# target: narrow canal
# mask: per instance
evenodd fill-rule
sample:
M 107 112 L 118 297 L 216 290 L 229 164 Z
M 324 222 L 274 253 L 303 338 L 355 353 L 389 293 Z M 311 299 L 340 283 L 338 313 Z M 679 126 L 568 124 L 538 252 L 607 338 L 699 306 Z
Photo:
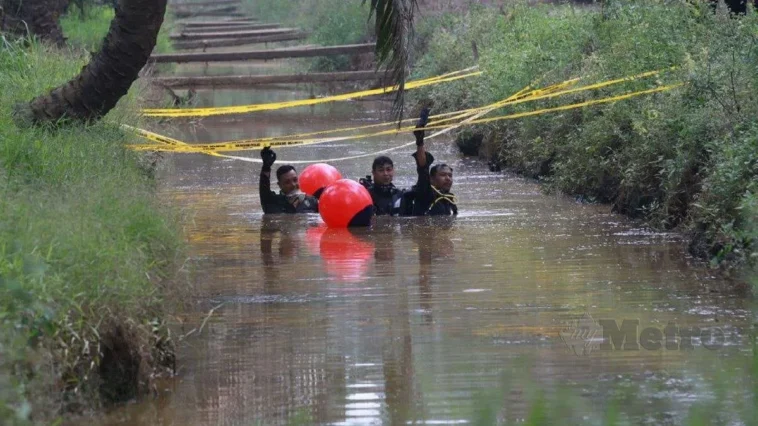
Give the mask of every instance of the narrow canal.
M 508 174 L 490 172 L 484 163 L 460 156 L 449 138 L 430 141 L 428 151 L 454 167 L 454 192 L 459 199 L 460 215 L 453 221 L 380 218 L 374 230 L 359 232 L 322 229 L 319 216 L 263 216 L 258 196 L 259 165 L 195 154 L 166 154 L 168 166 L 160 180 L 161 192 L 179 207 L 194 212 L 186 224 L 195 269 L 194 322 L 181 331 L 197 327 L 210 309 L 217 307 L 201 333 L 193 334 L 180 346 L 177 377 L 162 384 L 157 397 L 112 412 L 105 423 L 134 425 L 285 424 L 299 420 L 304 424 L 460 424 L 473 422 L 482 406 L 494 402 L 504 420 L 526 418 L 535 388 L 554 394 L 565 388 L 568 404 L 580 403 L 578 412 L 602 414 L 610 396 L 633 392 L 618 409 L 635 423 L 662 424 L 681 422 L 691 404 L 713 397 L 708 384 L 712 378 L 732 374 L 731 363 L 751 356 L 745 332 L 751 321 L 748 301 L 730 284 L 688 259 L 681 236 L 652 232 L 611 212 L 608 206 L 584 205 L 566 197 L 544 195 L 537 184 Z M 218 141 L 299 133 L 382 122 L 389 105 L 378 101 L 354 101 L 189 122 L 173 122 L 160 130 L 186 141 Z M 278 166 L 290 160 L 317 160 L 369 153 L 410 142 L 411 134 L 278 150 Z M 598 324 L 592 320 L 639 321 L 633 337 L 664 335 L 661 349 L 613 350 L 597 345 L 604 332 L 577 334 L 574 325 Z M 223 106 L 308 98 L 308 89 L 201 90 L 198 106 Z M 671 323 L 682 328 L 699 327 L 690 348 L 666 349 L 665 328 Z M 416 179 L 409 149 L 390 153 L 396 164 L 396 185 L 410 187 Z M 359 161 L 331 163 L 346 177 L 357 179 L 370 173 L 371 155 Z M 734 381 L 728 391 L 739 396 L 749 385 Z M 255 151 L 237 154 L 259 157 Z

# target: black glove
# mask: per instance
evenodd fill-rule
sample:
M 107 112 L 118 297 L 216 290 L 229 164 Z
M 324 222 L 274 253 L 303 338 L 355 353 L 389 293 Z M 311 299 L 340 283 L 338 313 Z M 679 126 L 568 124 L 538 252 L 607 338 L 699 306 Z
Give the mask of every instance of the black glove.
M 418 119 L 416 128 L 423 128 L 427 125 L 429 117 L 430 110 L 427 106 L 421 110 L 419 121 Z M 413 132 L 416 139 L 416 145 L 419 146 L 424 144 L 425 130 L 416 130 Z
M 359 179 L 359 183 L 366 188 L 369 189 L 373 184 L 371 175 L 367 175 L 365 178 L 361 178 Z
M 260 153 L 260 155 L 263 161 L 263 171 L 270 171 L 272 166 L 276 160 L 276 155 L 274 151 L 269 147 L 265 147 Z

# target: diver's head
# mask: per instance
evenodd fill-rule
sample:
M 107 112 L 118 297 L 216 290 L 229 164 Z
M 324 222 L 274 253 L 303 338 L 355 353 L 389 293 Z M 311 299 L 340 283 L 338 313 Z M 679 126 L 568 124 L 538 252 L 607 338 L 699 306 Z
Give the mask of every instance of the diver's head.
M 291 165 L 283 165 L 278 168 L 276 172 L 277 179 L 278 185 L 283 193 L 286 194 L 299 190 L 298 176 L 295 168 Z
M 442 192 L 449 192 L 452 186 L 453 182 L 453 169 L 445 163 L 441 163 L 433 166 L 430 170 L 430 180 L 432 185 Z
M 379 185 L 391 185 L 394 177 L 394 165 L 392 160 L 386 156 L 379 156 L 374 159 L 372 166 L 372 174 L 373 182 Z

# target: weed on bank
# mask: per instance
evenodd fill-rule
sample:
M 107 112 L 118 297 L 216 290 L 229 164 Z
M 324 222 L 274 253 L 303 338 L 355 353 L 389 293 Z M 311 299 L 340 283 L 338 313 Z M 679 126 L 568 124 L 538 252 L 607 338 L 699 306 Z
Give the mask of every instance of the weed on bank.
M 490 116 L 529 111 L 582 102 L 684 81 L 686 85 L 675 90 L 608 104 L 481 125 L 466 129 L 461 138 L 476 136 L 484 143 L 473 148 L 489 159 L 525 175 L 540 179 L 548 189 L 570 194 L 583 201 L 610 203 L 617 212 L 643 219 L 656 229 L 678 229 L 690 234 L 690 252 L 717 265 L 745 265 L 757 261 L 756 238 L 758 179 L 758 44 L 758 14 L 750 10 L 746 16 L 732 16 L 723 4 L 716 8 L 706 1 L 677 2 L 612 0 L 599 7 L 511 4 L 502 8 L 472 7 L 466 14 L 444 14 L 420 21 L 417 50 L 424 52 L 414 66 L 414 78 L 436 75 L 478 63 L 485 74 L 481 77 L 412 92 L 415 97 L 431 99 L 438 113 L 484 105 L 503 99 L 535 81 L 540 88 L 576 77 L 585 85 L 653 70 L 665 70 L 660 75 L 606 88 L 513 106 L 493 112 Z
M 62 51 L 23 41 L 16 43 L 6 42 L 0 50 L 0 191 L 0 389 L 0 418 L 22 422 L 47 420 L 61 412 L 90 410 L 106 402 L 133 399 L 149 385 L 149 379 L 159 366 L 170 366 L 173 355 L 172 340 L 165 323 L 172 302 L 165 297 L 176 290 L 170 287 L 182 252 L 178 218 L 154 194 L 153 164 L 123 146 L 134 141 L 118 129 L 118 122 L 136 122 L 125 112 L 136 108 L 117 108 L 100 123 L 87 127 L 65 125 L 59 129 L 15 126 L 12 114 L 15 103 L 28 101 L 75 76 L 89 59 L 88 54 L 76 50 Z M 133 93 L 121 100 L 122 106 L 137 102 Z

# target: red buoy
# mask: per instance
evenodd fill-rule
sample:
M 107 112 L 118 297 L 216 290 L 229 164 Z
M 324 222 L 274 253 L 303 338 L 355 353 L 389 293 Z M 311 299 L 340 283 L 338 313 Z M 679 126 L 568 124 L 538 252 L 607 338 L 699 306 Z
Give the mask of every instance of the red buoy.
M 319 190 L 328 186 L 338 180 L 342 179 L 341 173 L 333 166 L 323 163 L 317 163 L 308 166 L 301 172 L 298 179 L 301 190 L 307 194 L 312 196 Z
M 347 179 L 340 179 L 325 188 L 319 200 L 319 212 L 322 218 L 327 225 L 332 228 L 343 228 L 351 226 L 370 226 L 373 213 L 373 203 L 371 195 L 364 186 L 355 181 Z

